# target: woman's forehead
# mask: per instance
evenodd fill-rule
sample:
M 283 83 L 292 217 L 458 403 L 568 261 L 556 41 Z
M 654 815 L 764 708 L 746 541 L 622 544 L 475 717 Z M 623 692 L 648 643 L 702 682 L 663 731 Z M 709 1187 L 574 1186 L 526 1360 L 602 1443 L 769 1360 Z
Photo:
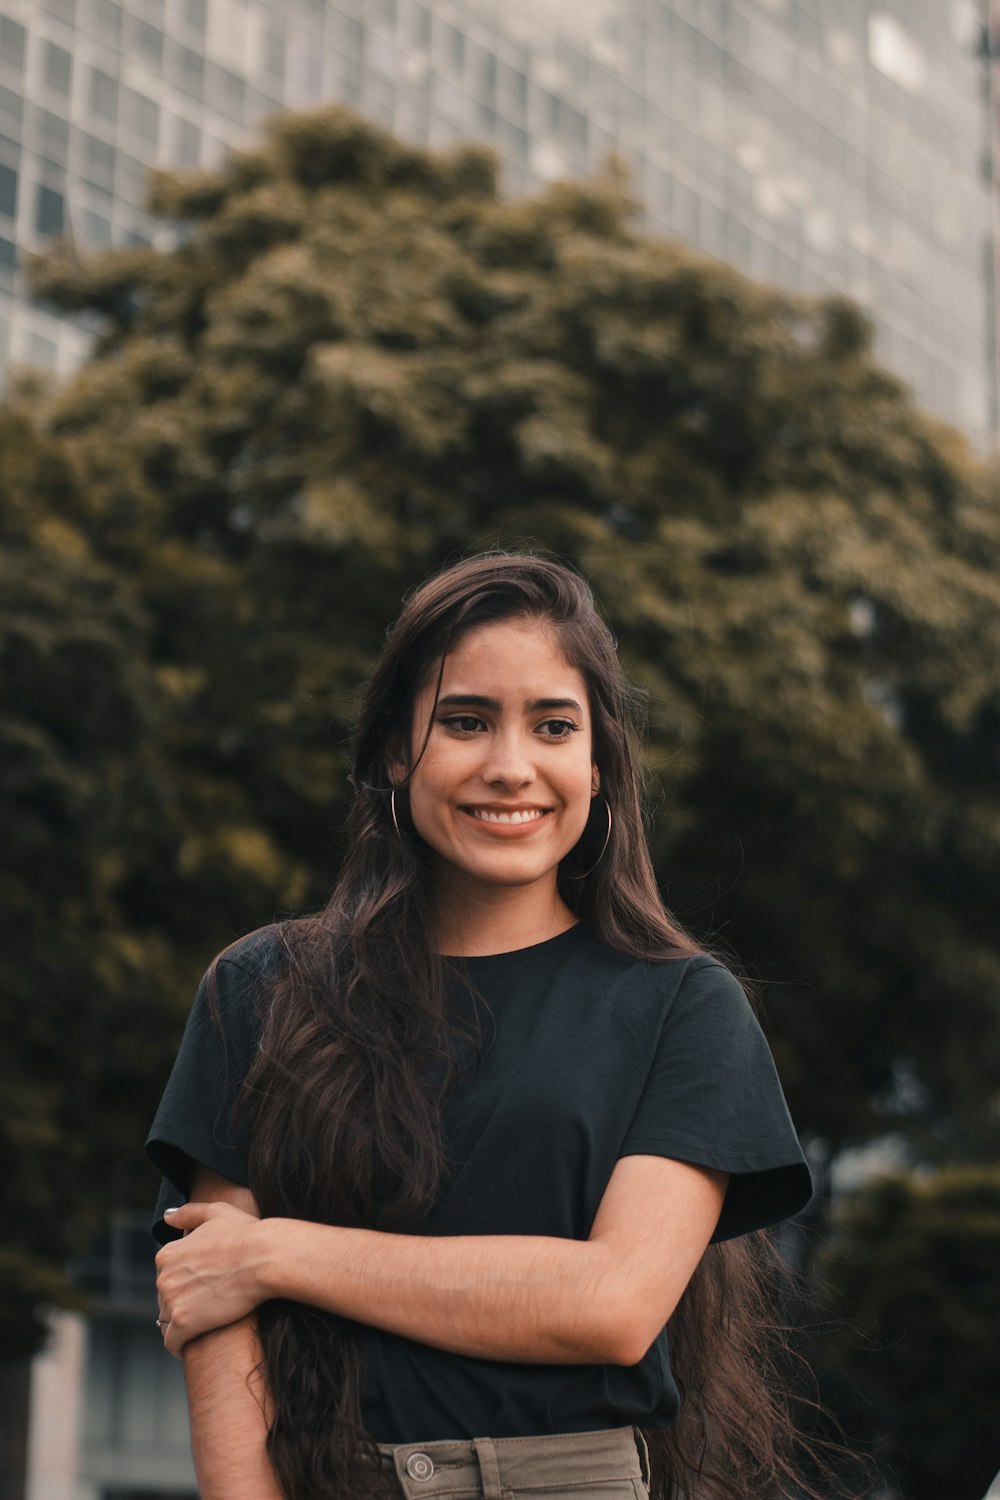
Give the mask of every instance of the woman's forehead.
M 586 696 L 583 677 L 567 658 L 557 629 L 546 621 L 516 619 L 488 623 L 474 628 L 462 637 L 439 665 L 440 695 L 445 696 L 457 691 L 483 694 L 489 690 L 491 696 L 517 697 L 558 696 L 560 683 L 567 693 Z

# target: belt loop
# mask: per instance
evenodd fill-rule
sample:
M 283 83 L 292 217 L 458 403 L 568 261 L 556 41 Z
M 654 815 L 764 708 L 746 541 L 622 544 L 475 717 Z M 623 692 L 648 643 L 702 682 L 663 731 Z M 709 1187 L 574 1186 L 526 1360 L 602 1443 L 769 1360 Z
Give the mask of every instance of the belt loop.
M 499 1470 L 495 1445 L 490 1438 L 472 1440 L 480 1468 L 483 1500 L 501 1500 L 501 1490 Z
M 648 1447 L 644 1433 L 636 1426 L 633 1430 L 640 1460 L 640 1470 L 642 1479 L 648 1491 L 651 1487 L 651 1473 Z

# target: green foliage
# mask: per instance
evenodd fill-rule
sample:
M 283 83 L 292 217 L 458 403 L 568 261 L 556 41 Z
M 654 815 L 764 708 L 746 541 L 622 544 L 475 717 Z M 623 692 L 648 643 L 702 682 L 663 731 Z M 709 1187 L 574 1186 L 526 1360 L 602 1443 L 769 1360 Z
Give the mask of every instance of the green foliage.
M 651 701 L 654 850 L 673 904 L 698 931 L 718 931 L 768 984 L 765 1007 L 798 1122 L 836 1147 L 894 1130 L 927 1154 L 996 1152 L 998 953 L 993 893 L 1000 870 L 1000 509 L 995 478 L 872 361 L 866 322 L 850 304 L 787 298 L 638 230 L 619 174 L 512 202 L 497 197 L 493 162 L 476 149 L 435 156 L 405 146 L 340 110 L 283 119 L 218 172 L 155 179 L 157 210 L 189 225 L 175 251 L 113 252 L 84 262 L 59 251 L 35 270 L 38 295 L 104 321 L 94 357 L 19 428 L 2 503 L 30 529 L 15 628 L 33 639 L 12 722 L 57 744 L 3 794 L 76 809 L 71 834 L 80 919 L 61 878 L 34 877 L 35 931 L 80 930 L 81 957 L 54 941 L 9 978 L 12 1008 L 33 1004 L 49 1037 L 62 1025 L 53 972 L 92 973 L 84 948 L 97 902 L 110 942 L 124 943 L 113 1003 L 137 994 L 150 1019 L 135 1053 L 160 1077 L 192 971 L 238 930 L 323 898 L 336 857 L 352 699 L 403 591 L 448 559 L 482 545 L 534 544 L 574 559 L 591 580 Z M 144 1115 L 129 1081 L 118 1141 L 137 1144 Z M 60 643 L 83 634 L 90 653 L 86 695 Z M 35 835 L 50 865 L 60 863 L 65 817 Z M 58 742 L 61 724 L 76 724 L 80 764 Z M 95 1081 L 110 1040 L 87 1042 Z M 79 1007 L 104 991 L 84 983 Z
M 862 1322 L 863 1341 L 846 1328 L 841 1331 L 839 1356 L 844 1377 L 840 1401 L 852 1409 L 852 1420 L 889 1433 L 907 1456 L 900 1463 L 899 1479 L 909 1500 L 939 1500 L 940 1495 L 981 1497 L 997 1468 L 997 1394 L 1000 1389 L 1000 1351 L 995 1333 L 1000 1322 L 1000 1166 L 951 1167 L 927 1176 L 893 1176 L 879 1179 L 840 1206 L 825 1267 L 828 1278 Z
M 140 1200 L 149 1187 L 138 1170 L 137 1135 L 153 1106 L 190 990 L 209 945 L 238 928 L 246 887 L 270 895 L 272 870 L 288 868 L 255 824 L 200 815 L 217 793 L 202 794 L 197 776 L 175 762 L 168 672 L 158 680 L 151 617 L 124 574 L 96 557 L 87 539 L 88 506 L 65 454 L 38 437 L 22 414 L 0 412 L 0 671 L 4 707 L 0 722 L 0 789 L 5 859 L 0 884 L 0 1147 L 7 1165 L 0 1191 L 4 1230 L 0 1258 L 0 1345 L 7 1357 L 33 1348 L 41 1335 L 38 1302 L 77 1302 L 63 1267 L 104 1225 L 114 1202 Z

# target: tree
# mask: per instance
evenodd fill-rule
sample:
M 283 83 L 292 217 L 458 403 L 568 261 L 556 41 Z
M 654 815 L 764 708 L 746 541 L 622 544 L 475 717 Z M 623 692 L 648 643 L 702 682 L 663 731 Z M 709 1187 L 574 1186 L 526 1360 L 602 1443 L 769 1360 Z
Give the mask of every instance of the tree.
M 112 1198 L 111 1166 L 134 1123 L 140 1080 L 147 1083 L 170 1036 L 164 1006 L 176 975 L 152 936 L 148 942 L 122 916 L 115 888 L 145 862 L 161 797 L 156 777 L 154 712 L 142 672 L 144 619 L 114 575 L 96 560 L 69 516 L 80 502 L 68 464 L 13 411 L 0 414 L 0 673 L 4 686 L 4 712 L 0 724 L 0 790 L 4 825 L 3 939 L 0 943 L 0 1140 L 6 1165 L 0 1197 L 5 1225 L 0 1261 L 0 1339 L 6 1354 L 30 1348 L 40 1335 L 36 1303 L 66 1298 L 65 1257 L 101 1223 Z
M 84 505 L 89 549 L 138 609 L 170 816 L 156 822 L 155 857 L 119 863 L 113 889 L 124 932 L 149 929 L 202 959 L 241 928 L 323 898 L 336 857 L 352 700 L 402 592 L 444 561 L 474 546 L 528 542 L 573 558 L 592 580 L 652 706 L 651 772 L 659 806 L 653 848 L 673 904 L 699 932 L 720 932 L 766 984 L 766 1010 L 798 1122 L 833 1147 L 897 1131 L 925 1153 L 987 1154 L 998 1146 L 993 1081 L 1000 963 L 990 896 L 1000 862 L 996 777 L 1000 739 L 1000 517 L 995 478 L 872 361 L 867 324 L 849 304 L 786 297 L 642 233 L 617 175 L 514 202 L 498 197 L 493 160 L 476 149 L 435 156 L 399 143 L 339 109 L 275 121 L 261 147 L 235 154 L 220 171 L 154 180 L 156 210 L 188 227 L 176 250 L 114 252 L 83 261 L 58 250 L 37 268 L 36 294 L 104 322 L 94 357 L 38 411 L 38 432 L 69 464 Z
M 239 888 L 240 838 L 243 864 L 266 867 L 267 844 L 257 832 L 214 822 L 210 840 L 188 844 L 199 793 L 196 778 L 179 776 L 169 756 L 170 674 L 158 679 L 153 660 L 153 619 L 126 578 L 95 556 L 86 536 L 94 517 L 65 451 L 34 432 L 23 413 L 11 406 L 0 414 L 0 665 L 4 710 L 0 722 L 0 803 L 4 840 L 0 942 L 0 1144 L 6 1165 L 0 1192 L 0 1344 L 6 1357 L 32 1351 L 44 1333 L 43 1304 L 79 1302 L 65 1266 L 105 1225 L 112 1205 L 138 1201 L 147 1189 L 137 1162 L 137 1139 L 150 1114 L 204 952 L 227 919 L 225 891 Z
M 883 1176 L 838 1206 L 833 1240 L 825 1258 L 826 1278 L 866 1325 L 862 1342 L 846 1324 L 833 1342 L 839 1365 L 837 1400 L 858 1427 L 895 1444 L 900 1481 L 912 1500 L 935 1500 L 944 1495 L 983 1496 L 997 1468 L 997 1392 L 1000 1388 L 1000 1356 L 995 1335 L 1000 1315 L 1000 1167 L 961 1165 L 924 1176 Z

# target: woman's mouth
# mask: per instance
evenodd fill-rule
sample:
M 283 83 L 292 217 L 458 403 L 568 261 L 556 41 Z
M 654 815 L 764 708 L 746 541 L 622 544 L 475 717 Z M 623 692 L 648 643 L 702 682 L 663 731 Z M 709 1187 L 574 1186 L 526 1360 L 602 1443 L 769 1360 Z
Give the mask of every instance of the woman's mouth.
M 537 823 L 551 811 L 545 808 L 502 809 L 472 806 L 462 809 L 475 820 L 492 826 L 519 827 Z

